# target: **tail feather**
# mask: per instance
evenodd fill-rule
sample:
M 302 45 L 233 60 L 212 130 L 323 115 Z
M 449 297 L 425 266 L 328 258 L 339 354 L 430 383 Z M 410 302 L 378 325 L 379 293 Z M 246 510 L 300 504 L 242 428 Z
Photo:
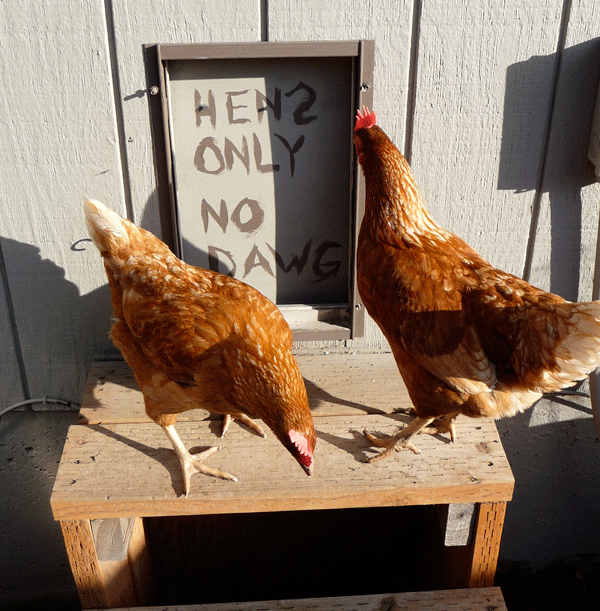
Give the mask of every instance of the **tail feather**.
M 97 200 L 87 200 L 84 204 L 84 209 L 86 220 L 87 229 L 92 240 L 97 247 L 102 252 L 115 252 L 130 242 L 127 229 L 122 218 L 116 213 Z
M 582 379 L 600 366 L 600 301 L 570 304 L 571 312 L 567 327 L 567 332 L 559 341 L 554 352 L 556 359 L 556 369 L 546 372 L 546 382 L 554 386 L 554 391 L 567 387 Z

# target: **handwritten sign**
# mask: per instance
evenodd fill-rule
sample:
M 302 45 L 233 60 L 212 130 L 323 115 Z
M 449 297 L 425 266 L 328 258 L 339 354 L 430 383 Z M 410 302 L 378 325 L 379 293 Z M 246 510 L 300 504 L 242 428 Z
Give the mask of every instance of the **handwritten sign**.
M 169 64 L 169 95 L 178 207 L 184 259 L 190 263 L 232 275 L 254 286 L 279 304 L 304 303 L 344 303 L 348 301 L 351 189 L 349 131 L 351 127 L 351 72 L 347 58 L 235 59 L 204 61 L 176 61 Z

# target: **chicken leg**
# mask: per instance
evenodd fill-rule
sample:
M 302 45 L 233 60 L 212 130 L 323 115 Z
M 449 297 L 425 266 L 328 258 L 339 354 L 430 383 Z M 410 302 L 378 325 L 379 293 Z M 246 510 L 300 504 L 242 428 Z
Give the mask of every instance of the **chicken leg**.
M 233 481 L 237 481 L 236 477 L 226 472 L 206 466 L 202 464 L 203 460 L 218 450 L 220 447 L 212 447 L 200 453 L 193 455 L 188 451 L 175 429 L 174 425 L 167 425 L 162 427 L 165 433 L 171 442 L 181 465 L 184 483 L 185 496 L 188 496 L 190 487 L 191 475 L 197 472 L 219 478 Z

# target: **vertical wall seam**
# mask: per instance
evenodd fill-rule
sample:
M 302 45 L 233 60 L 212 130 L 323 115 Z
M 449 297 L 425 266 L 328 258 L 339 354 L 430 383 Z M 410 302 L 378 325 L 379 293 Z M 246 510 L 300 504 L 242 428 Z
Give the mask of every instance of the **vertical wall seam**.
M 112 79 L 112 86 L 120 161 L 123 187 L 123 194 L 128 218 L 134 222 L 136 222 L 134 215 L 132 200 L 130 176 L 128 162 L 126 137 L 122 93 L 118 65 L 118 57 L 113 15 L 113 5 L 112 0 L 105 0 L 105 20 L 110 68 Z
M 269 10 L 268 0 L 260 0 L 260 15 L 261 37 L 261 42 L 269 42 Z
M 572 0 L 564 0 L 556 51 L 556 61 L 554 67 L 552 79 L 552 89 L 542 144 L 542 154 L 532 208 L 532 216 L 526 250 L 526 256 L 522 278 L 528 281 L 531 275 L 531 271 L 540 213 L 548 159 L 554 112 L 566 39 L 571 8 Z
M 422 10 L 422 4 L 421 0 L 414 0 L 413 11 L 409 65 L 407 98 L 406 121 L 404 151 L 404 155 L 410 165 L 411 160 L 414 129 L 418 65 L 419 44 L 420 38 L 420 25 Z
M 0 276 L 4 292 L 9 322 L 10 331 L 13 341 L 14 353 L 18 368 L 23 396 L 27 400 L 31 398 L 24 358 L 13 304 L 7 272 L 4 259 L 2 246 L 0 243 Z

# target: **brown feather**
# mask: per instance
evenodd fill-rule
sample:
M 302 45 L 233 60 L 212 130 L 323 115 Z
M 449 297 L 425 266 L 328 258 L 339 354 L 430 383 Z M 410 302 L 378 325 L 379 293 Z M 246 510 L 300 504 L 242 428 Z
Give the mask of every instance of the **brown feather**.
M 460 238 L 438 226 L 427 211 L 407 161 L 379 127 L 357 127 L 354 141 L 366 182 L 366 206 L 357 246 L 357 285 L 367 310 L 387 337 L 419 418 L 427 418 L 462 413 L 471 416 L 506 416 L 529 407 L 546 392 L 557 391 L 583 378 L 600 365 L 600 302 L 573 305 L 556 295 L 545 292 L 510 274 L 494 268 Z
M 292 352 L 292 334 L 289 326 L 275 305 L 255 289 L 235 279 L 204 269 L 191 266 L 180 260 L 158 238 L 117 215 L 98 202 L 87 201 L 86 214 L 90 234 L 102 254 L 110 287 L 115 322 L 111 330 L 111 337 L 131 367 L 144 396 L 147 414 L 161 426 L 173 425 L 179 412 L 201 407 L 216 413 L 262 419 L 303 467 L 311 466 L 316 437 L 303 379 Z M 298 434 L 306 438 L 311 457 L 301 456 L 292 439 L 298 439 Z

